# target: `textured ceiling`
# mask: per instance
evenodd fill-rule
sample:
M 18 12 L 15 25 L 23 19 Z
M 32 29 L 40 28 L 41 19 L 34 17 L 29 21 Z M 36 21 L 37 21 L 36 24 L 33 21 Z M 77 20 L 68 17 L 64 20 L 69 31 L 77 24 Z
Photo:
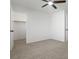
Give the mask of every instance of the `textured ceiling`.
M 35 10 L 37 10 L 47 12 L 53 12 L 58 10 L 62 10 L 66 8 L 65 7 L 66 3 L 54 4 L 59 8 L 57 10 L 55 9 L 51 6 L 49 6 L 49 5 L 43 8 L 40 7 L 48 2 L 45 2 L 41 0 L 11 0 L 11 5 L 14 6 L 19 6 L 32 9 Z

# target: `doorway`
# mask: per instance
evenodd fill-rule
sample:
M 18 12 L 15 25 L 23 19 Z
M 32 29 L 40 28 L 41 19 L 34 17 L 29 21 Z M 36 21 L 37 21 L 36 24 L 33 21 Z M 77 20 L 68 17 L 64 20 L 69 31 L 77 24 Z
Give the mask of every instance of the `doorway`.
M 26 22 L 22 21 L 14 21 L 14 31 L 15 29 L 14 36 L 14 40 L 26 40 Z

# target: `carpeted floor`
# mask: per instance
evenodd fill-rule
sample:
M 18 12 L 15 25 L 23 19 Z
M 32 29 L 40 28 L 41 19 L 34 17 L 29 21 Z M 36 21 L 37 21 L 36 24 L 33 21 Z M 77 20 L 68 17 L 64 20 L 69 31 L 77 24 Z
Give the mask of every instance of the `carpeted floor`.
M 26 44 L 25 45 L 25 40 L 19 40 L 15 41 L 15 45 L 12 51 L 11 52 L 11 59 L 68 59 L 68 50 L 66 49 L 68 49 L 66 41 L 65 43 L 63 42 L 58 41 L 50 39 L 49 40 L 45 40 L 37 42 Z

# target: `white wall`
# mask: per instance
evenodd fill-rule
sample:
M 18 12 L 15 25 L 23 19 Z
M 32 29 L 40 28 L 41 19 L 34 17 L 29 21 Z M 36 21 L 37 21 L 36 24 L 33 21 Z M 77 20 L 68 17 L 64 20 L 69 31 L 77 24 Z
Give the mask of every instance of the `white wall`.
M 49 39 L 53 39 L 61 41 L 65 41 L 65 15 L 64 17 L 65 13 L 64 15 L 64 10 L 58 11 L 55 12 L 50 15 L 48 14 L 42 13 L 38 11 L 34 11 L 30 10 L 32 11 L 27 11 L 28 15 L 27 26 L 27 37 L 26 35 L 27 39 L 27 43 L 39 41 Z
M 59 11 L 55 12 L 52 14 L 51 29 L 51 38 L 56 40 L 63 41 L 65 40 L 65 17 L 64 10 Z
M 39 41 L 47 39 L 50 39 L 50 22 L 51 22 L 50 18 L 51 16 L 47 14 L 37 11 L 34 11 L 30 10 L 32 11 L 27 11 L 28 15 L 27 26 L 27 37 L 26 35 L 27 39 L 27 43 Z

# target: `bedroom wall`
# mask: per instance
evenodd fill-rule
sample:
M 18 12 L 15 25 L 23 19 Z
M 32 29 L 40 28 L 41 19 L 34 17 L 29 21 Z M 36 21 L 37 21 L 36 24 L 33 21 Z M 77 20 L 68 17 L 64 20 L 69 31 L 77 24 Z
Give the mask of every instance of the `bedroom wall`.
M 65 17 L 64 10 L 59 11 L 55 12 L 52 14 L 51 25 L 51 38 L 57 40 L 61 41 L 65 41 Z
M 39 41 L 48 39 L 52 39 L 60 41 L 65 41 L 65 15 L 64 10 L 57 11 L 51 14 L 48 14 L 42 13 L 38 11 L 34 11 L 30 10 L 32 11 L 27 11 L 28 15 L 27 28 L 27 43 Z
M 28 13 L 27 27 L 27 37 L 26 35 L 27 39 L 27 43 L 39 41 L 43 40 L 50 39 L 50 20 L 51 22 L 50 18 L 51 16 L 49 14 L 43 13 L 39 11 L 30 10 L 26 12 Z

